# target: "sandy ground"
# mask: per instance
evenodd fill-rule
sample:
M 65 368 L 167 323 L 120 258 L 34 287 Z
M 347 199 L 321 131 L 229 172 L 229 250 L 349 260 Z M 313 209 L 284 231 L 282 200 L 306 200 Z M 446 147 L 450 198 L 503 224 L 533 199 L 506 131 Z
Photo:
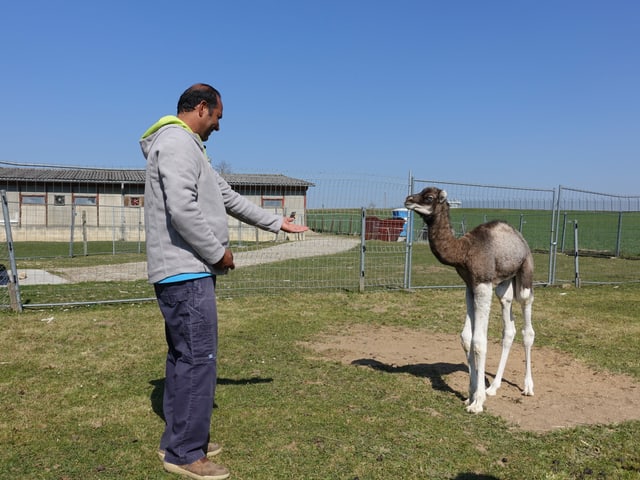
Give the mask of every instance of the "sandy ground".
M 611 424 L 624 421 L 640 419 L 640 383 L 628 376 L 597 372 L 567 355 L 556 350 L 533 346 L 533 372 L 535 396 L 522 396 L 524 373 L 524 347 L 514 343 L 505 372 L 502 384 L 495 397 L 488 397 L 485 406 L 486 414 L 498 415 L 516 427 L 537 432 L 545 432 L 560 428 L 588 424 Z M 463 401 L 468 395 L 468 374 L 464 353 L 457 335 L 446 335 L 393 327 L 376 327 L 356 325 L 343 332 L 323 337 L 306 346 L 326 358 L 365 368 L 373 368 L 392 373 L 413 375 L 425 381 L 425 388 L 436 388 L 447 391 L 460 399 L 460 408 L 464 408 Z M 487 380 L 492 380 L 499 361 L 500 346 L 498 342 L 489 345 L 487 361 Z

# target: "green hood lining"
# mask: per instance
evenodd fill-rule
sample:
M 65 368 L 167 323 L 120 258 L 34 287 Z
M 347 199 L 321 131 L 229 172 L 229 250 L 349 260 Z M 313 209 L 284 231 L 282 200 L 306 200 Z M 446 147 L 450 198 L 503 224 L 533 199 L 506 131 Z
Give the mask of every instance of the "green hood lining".
M 177 117 L 173 115 L 168 115 L 161 118 L 146 131 L 144 133 L 141 138 L 143 139 L 148 137 L 159 130 L 161 128 L 167 125 L 177 125 L 192 133 L 193 133 L 189 126 Z

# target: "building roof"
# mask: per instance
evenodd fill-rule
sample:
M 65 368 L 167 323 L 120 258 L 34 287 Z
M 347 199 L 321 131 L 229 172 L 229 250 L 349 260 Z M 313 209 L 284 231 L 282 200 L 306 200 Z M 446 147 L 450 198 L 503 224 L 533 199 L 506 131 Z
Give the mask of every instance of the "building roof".
M 68 183 L 131 184 L 145 184 L 145 169 L 107 169 L 70 167 L 66 168 L 61 167 L 51 168 L 17 167 L 0 167 L 0 181 L 62 182 Z M 231 185 L 244 186 L 273 186 L 306 187 L 313 186 L 313 183 L 279 174 L 222 174 L 223 178 Z
M 314 186 L 313 183 L 303 180 L 286 176 L 281 174 L 240 174 L 226 173 L 221 176 L 231 185 L 254 186 L 270 185 L 281 186 L 294 186 L 305 187 Z
M 145 183 L 145 170 L 101 169 L 55 168 L 7 167 L 0 167 L 0 180 L 43 182 L 89 183 Z

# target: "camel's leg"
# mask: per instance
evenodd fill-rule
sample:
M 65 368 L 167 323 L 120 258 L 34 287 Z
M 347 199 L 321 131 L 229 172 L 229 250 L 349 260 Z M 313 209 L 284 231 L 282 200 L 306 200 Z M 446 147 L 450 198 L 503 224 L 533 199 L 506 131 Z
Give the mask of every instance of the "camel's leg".
M 474 316 L 472 320 L 472 328 L 473 332 L 471 346 L 471 353 L 470 357 L 473 357 L 475 369 L 475 381 L 470 379 L 470 386 L 475 385 L 475 389 L 466 410 L 472 413 L 479 413 L 483 411 L 483 405 L 486 398 L 485 378 L 485 370 L 487 347 L 487 335 L 489 316 L 493 289 L 491 283 L 483 283 L 476 286 L 473 293 L 474 299 Z
M 469 385 L 469 396 L 465 402 L 467 405 L 471 403 L 471 399 L 476 388 L 475 385 L 475 365 L 473 357 L 471 354 L 472 328 L 472 319 L 474 315 L 473 290 L 468 286 L 465 293 L 466 305 L 466 316 L 464 326 L 461 335 L 461 341 L 468 364 L 470 382 Z
M 524 321 L 524 327 L 522 332 L 523 336 L 525 352 L 525 374 L 523 395 L 534 396 L 534 386 L 531 368 L 531 351 L 535 337 L 535 333 L 532 324 L 532 306 L 534 297 L 532 289 L 522 289 L 517 296 L 517 300 L 522 304 L 522 309 Z
M 491 396 L 495 395 L 498 389 L 501 385 L 502 378 L 509 354 L 515 335 L 515 327 L 514 318 L 512 310 L 512 305 L 514 294 L 514 280 L 507 280 L 496 286 L 495 292 L 500 301 L 502 309 L 503 330 L 502 331 L 502 349 L 501 356 L 497 371 L 494 380 L 488 389 L 486 393 Z

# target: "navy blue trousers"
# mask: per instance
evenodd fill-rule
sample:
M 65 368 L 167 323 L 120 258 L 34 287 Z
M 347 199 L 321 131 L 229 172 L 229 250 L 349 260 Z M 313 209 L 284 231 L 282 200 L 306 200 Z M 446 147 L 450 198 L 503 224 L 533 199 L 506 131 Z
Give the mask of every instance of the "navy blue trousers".
M 160 448 L 165 450 L 165 461 L 177 465 L 190 464 L 205 456 L 209 440 L 211 420 L 217 377 L 217 309 L 215 295 L 215 278 L 207 277 L 177 283 L 155 284 L 156 297 L 165 321 L 165 331 L 168 350 L 166 360 L 166 375 L 164 388 L 163 409 L 166 423 L 164 432 L 161 438 Z

